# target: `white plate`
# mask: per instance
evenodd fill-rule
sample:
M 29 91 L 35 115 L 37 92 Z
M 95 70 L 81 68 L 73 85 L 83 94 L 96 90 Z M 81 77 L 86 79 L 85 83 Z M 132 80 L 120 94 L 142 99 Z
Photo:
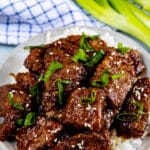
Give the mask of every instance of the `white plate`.
M 3 85 L 8 83 L 12 83 L 13 81 L 9 74 L 12 72 L 14 73 L 27 71 L 24 69 L 23 64 L 25 58 L 28 54 L 28 51 L 25 51 L 23 48 L 28 45 L 39 45 L 44 43 L 48 43 L 53 41 L 61 37 L 66 37 L 67 35 L 76 34 L 80 34 L 83 32 L 85 32 L 87 34 L 100 34 L 100 35 L 110 46 L 114 46 L 117 44 L 115 43 L 121 42 L 124 44 L 122 45 L 128 46 L 134 48 L 136 48 L 142 53 L 145 64 L 147 68 L 146 76 L 150 76 L 150 65 L 149 67 L 150 61 L 150 55 L 147 51 L 145 47 L 138 43 L 134 40 L 124 35 L 117 32 L 111 31 L 106 31 L 99 28 L 95 28 L 79 26 L 74 26 L 76 27 L 62 28 L 55 30 L 46 32 L 34 37 L 30 39 L 24 43 L 20 45 L 15 49 L 2 67 L 0 71 L 0 85 Z M 15 146 L 7 142 L 0 142 L 0 150 L 12 150 L 16 149 Z M 141 150 L 148 150 L 149 147 L 150 149 L 150 145 L 148 142 L 149 139 L 147 138 L 148 139 L 144 139 L 144 144 L 138 149 Z M 109 40 L 106 39 L 108 38 Z

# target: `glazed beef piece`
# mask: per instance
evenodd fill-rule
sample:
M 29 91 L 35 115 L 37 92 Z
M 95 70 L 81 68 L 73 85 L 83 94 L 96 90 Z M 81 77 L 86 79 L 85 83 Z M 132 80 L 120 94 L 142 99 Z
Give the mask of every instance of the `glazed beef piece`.
M 101 88 L 105 91 L 108 98 L 108 103 L 107 103 L 110 107 L 111 108 L 120 108 L 127 94 L 131 89 L 133 84 L 136 77 L 135 71 L 132 59 L 128 53 L 122 54 L 115 49 L 115 47 L 112 51 L 107 53 L 103 60 L 97 67 L 93 77 L 91 78 L 90 82 L 92 86 Z
M 30 52 L 27 58 L 25 59 L 24 64 L 27 69 L 29 69 L 29 71 L 36 74 L 40 74 L 43 73 L 44 69 L 44 64 L 43 59 L 44 61 L 43 57 L 44 58 L 45 49 L 44 48 L 40 48 L 36 47 L 38 48 L 32 48 L 31 47 Z
M 82 150 L 80 149 L 85 150 L 108 150 L 112 149 L 110 147 L 110 139 L 109 134 L 106 129 L 106 131 L 105 132 L 101 132 L 100 134 L 92 132 L 93 133 L 83 133 L 75 135 L 62 142 L 58 143 L 54 149 L 55 150 Z
M 64 52 L 71 55 L 72 56 L 76 54 L 80 46 L 81 39 L 82 39 L 84 35 L 80 36 L 81 35 L 70 35 L 72 36 L 68 36 L 67 38 L 62 38 L 56 41 L 49 45 L 50 47 L 54 47 L 59 48 L 63 50 L 64 50 Z M 105 49 L 107 46 L 106 42 L 101 39 L 97 37 L 98 38 L 92 38 L 94 39 L 88 38 L 87 37 L 88 44 L 89 42 L 90 47 L 97 51 L 101 49 Z
M 60 133 L 62 131 L 63 127 L 61 124 L 55 121 L 49 120 L 43 117 L 37 117 L 36 123 L 35 125 L 30 127 L 26 127 L 20 128 L 16 136 L 18 150 L 43 150 L 45 148 L 52 148 L 54 145 L 54 141 Z
M 40 107 L 40 113 L 47 116 L 55 116 L 58 112 L 60 108 L 59 106 L 58 97 L 58 91 L 53 91 L 51 92 L 43 92 L 42 97 L 42 101 Z
M 64 50 L 64 52 L 71 55 L 72 56 L 78 51 L 80 39 L 80 35 L 74 35 L 76 36 L 72 35 L 74 36 L 69 36 L 66 38 L 60 38 L 60 39 L 55 41 L 51 44 L 48 46 L 51 47 L 58 48 L 62 50 Z
M 85 78 L 86 74 L 86 72 L 82 64 L 80 63 L 71 63 L 64 65 L 62 69 L 57 70 L 49 79 L 45 84 L 46 91 L 53 91 L 58 90 L 57 83 L 58 83 L 58 79 L 70 81 L 72 82 L 69 84 L 64 84 L 64 93 L 67 92 L 69 92 L 78 87 L 81 86 L 81 81 Z
M 129 54 L 131 58 L 133 61 L 136 75 L 140 75 L 142 73 L 146 70 L 146 67 L 145 66 L 140 52 L 136 51 L 138 50 L 131 49 L 129 52 Z
M 0 110 L 0 111 L 4 111 L 1 114 L 1 115 L 4 119 L 4 120 L 0 125 L 0 139 L 1 141 L 14 139 L 15 133 L 17 129 L 17 121 L 18 119 L 22 119 L 26 113 L 28 113 L 31 109 L 31 99 L 29 95 L 23 91 L 19 89 L 17 89 L 14 85 L 13 88 L 11 90 L 7 88 L 6 89 L 6 86 L 0 88 L 4 88 L 3 89 L 0 94 L 4 96 L 2 101 L 3 105 L 3 109 Z
M 63 65 L 68 64 L 72 62 L 73 62 L 70 55 L 65 53 L 64 51 L 57 48 L 51 48 L 47 49 L 44 56 L 44 60 L 45 70 L 47 70 L 48 69 L 51 62 L 56 61 L 62 63 Z
M 3 116 L 1 117 L 5 116 L 7 109 L 5 108 L 6 102 L 7 104 L 6 100 L 9 92 L 13 89 L 13 85 L 9 84 L 5 85 L 0 87 L 0 116 Z
M 30 92 L 30 88 L 31 90 L 35 85 L 39 83 L 37 76 L 29 72 L 25 73 L 18 73 L 16 76 L 17 87 L 18 85 L 20 89 L 24 89 L 25 91 Z
M 68 99 L 66 107 L 63 113 L 63 121 L 65 124 L 69 124 L 73 126 L 78 130 L 83 129 L 87 129 L 93 131 L 98 131 L 98 132 L 103 128 L 105 121 L 104 116 L 105 112 L 105 108 L 106 104 L 105 101 L 106 95 L 104 91 L 100 89 L 92 88 L 80 88 L 78 89 L 73 91 Z
M 116 126 L 118 134 L 128 137 L 142 137 L 145 131 L 145 129 L 148 123 L 148 113 L 150 109 L 150 79 L 145 77 L 146 78 L 138 79 L 133 88 L 133 89 L 128 98 L 124 103 L 122 111 L 116 116 L 118 117 Z M 126 115 L 127 114 L 129 115 Z

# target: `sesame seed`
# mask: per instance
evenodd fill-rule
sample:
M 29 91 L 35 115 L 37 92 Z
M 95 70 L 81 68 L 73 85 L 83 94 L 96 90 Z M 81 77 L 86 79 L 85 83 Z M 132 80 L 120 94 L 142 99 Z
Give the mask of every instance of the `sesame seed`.
M 77 67 L 76 66 L 76 70 L 79 70 L 81 68 Z
M 81 83 L 77 82 L 75 83 L 78 85 Z
M 54 53 L 53 52 L 49 52 L 49 55 L 53 55 Z
M 91 124 L 90 124 L 86 122 L 84 123 L 84 127 L 92 128 L 90 127 L 92 127 Z
M 69 73 L 69 69 L 67 69 L 66 72 Z

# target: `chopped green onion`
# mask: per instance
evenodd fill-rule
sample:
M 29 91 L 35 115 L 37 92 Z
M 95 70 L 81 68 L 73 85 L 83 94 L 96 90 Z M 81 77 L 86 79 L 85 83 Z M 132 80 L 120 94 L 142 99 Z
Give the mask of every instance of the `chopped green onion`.
M 133 99 L 130 103 L 138 107 L 138 115 L 137 113 L 138 116 L 145 113 L 143 111 L 144 107 L 143 104 L 134 100 Z
M 58 94 L 59 104 L 62 105 L 63 103 L 63 84 L 71 84 L 72 82 L 68 80 L 64 80 L 58 79 L 57 85 L 58 87 Z
M 95 102 L 96 98 L 96 92 L 97 91 L 93 90 L 91 92 L 91 97 L 85 97 L 81 98 L 81 103 L 84 104 L 88 104 L 86 103 L 90 104 L 93 104 Z
M 123 54 L 129 51 L 131 49 L 128 47 L 123 47 L 123 45 L 120 41 L 118 44 L 118 51 L 122 53 Z
M 38 105 L 41 99 L 40 85 L 38 82 L 37 84 L 36 84 L 30 89 L 30 93 L 33 98 L 35 98 L 36 96 L 37 102 Z
M 105 54 L 103 50 L 99 50 L 101 51 L 97 51 L 94 56 L 92 56 L 91 60 L 89 62 L 88 61 L 86 65 L 89 67 L 92 67 L 96 64 L 102 59 Z
M 89 58 L 89 56 L 87 55 L 83 49 L 79 48 L 79 49 L 76 54 L 72 57 L 72 59 L 74 62 L 78 62 L 80 60 L 84 62 L 86 62 Z
M 26 115 L 24 123 L 24 126 L 30 126 L 34 124 L 36 119 L 36 115 L 35 112 L 30 112 Z
M 63 68 L 63 64 L 56 61 L 52 61 L 54 62 L 51 62 L 47 71 L 45 74 L 45 75 L 42 76 L 41 74 L 40 79 L 41 80 L 45 82 L 47 82 L 50 77 L 51 77 L 53 73 L 59 69 Z
M 18 123 L 16 124 L 20 126 L 24 124 L 24 119 L 17 119 L 16 123 Z
M 116 117 L 116 119 L 122 121 L 130 121 L 139 120 L 141 115 L 146 113 L 143 112 L 144 107 L 143 104 L 134 100 L 131 100 L 130 103 L 133 104 L 133 105 L 138 107 L 138 112 L 136 114 L 132 112 L 127 113 L 129 112 L 119 113 Z
M 89 43 L 89 39 L 94 40 L 98 38 L 100 36 L 98 35 L 91 35 L 93 36 L 85 35 L 83 32 L 80 40 L 80 45 L 79 45 L 81 49 L 85 50 L 94 51 L 93 48 L 92 49 Z
M 39 45 L 31 46 L 25 46 L 24 49 L 27 50 L 34 48 L 44 48 L 46 46 L 43 44 Z
M 100 80 L 95 80 L 92 82 L 92 86 L 97 87 L 103 87 L 109 84 L 110 80 L 110 75 L 108 70 L 105 70 L 102 74 L 100 78 Z
M 112 80 L 114 80 L 122 77 L 126 74 L 122 73 L 117 73 L 119 74 L 113 74 L 111 77 Z
M 123 113 L 119 113 L 116 117 L 116 119 L 122 121 L 126 122 L 130 122 L 138 119 L 137 115 L 134 113 L 129 113 L 125 112 Z
M 14 101 L 13 96 L 13 94 L 12 93 L 8 93 L 8 100 L 11 105 L 12 106 L 17 109 L 20 110 L 24 110 L 24 107 L 20 104 L 18 102 Z

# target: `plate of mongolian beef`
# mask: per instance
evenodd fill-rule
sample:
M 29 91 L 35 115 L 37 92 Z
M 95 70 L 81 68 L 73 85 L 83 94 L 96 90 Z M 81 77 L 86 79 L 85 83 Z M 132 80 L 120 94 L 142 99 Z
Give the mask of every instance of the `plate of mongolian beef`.
M 13 52 L 0 70 L 0 150 L 128 150 L 148 150 L 150 147 L 149 141 L 150 109 L 150 70 L 149 66 L 150 60 L 150 55 L 146 50 L 135 41 L 124 35 L 111 31 L 107 31 L 97 28 L 74 26 L 76 27 L 64 28 L 44 33 L 31 39 L 17 47 Z

